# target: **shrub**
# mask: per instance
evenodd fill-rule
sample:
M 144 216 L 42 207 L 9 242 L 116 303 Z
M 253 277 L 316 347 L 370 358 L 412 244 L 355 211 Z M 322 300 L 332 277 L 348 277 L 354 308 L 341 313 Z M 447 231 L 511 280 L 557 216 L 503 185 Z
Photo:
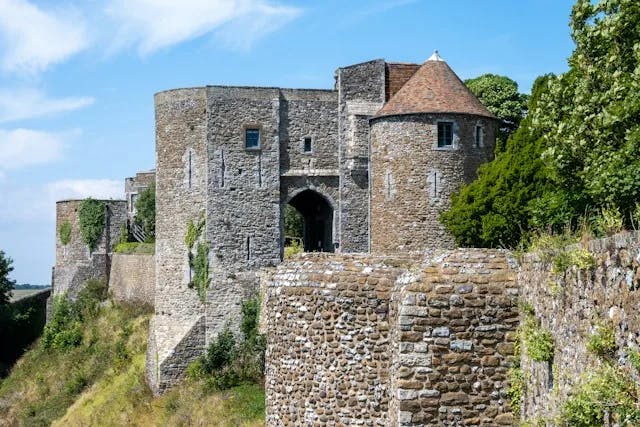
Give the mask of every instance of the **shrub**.
M 549 362 L 553 360 L 554 352 L 553 338 L 550 331 L 539 326 L 539 325 L 534 316 L 533 312 L 524 312 L 524 318 L 521 329 L 522 338 L 527 355 L 533 360 L 540 362 L 544 361 Z
M 203 303 L 206 301 L 206 292 L 210 283 L 209 272 L 209 262 L 208 258 L 209 254 L 209 249 L 207 243 L 198 243 L 195 256 L 190 256 L 190 262 L 193 269 L 193 277 L 191 282 L 189 285 L 197 290 L 198 295 Z
M 293 239 L 289 245 L 285 246 L 284 253 L 284 257 L 285 259 L 289 259 L 300 253 L 302 253 L 304 250 L 303 246 L 300 240 L 296 239 Z
M 65 221 L 60 224 L 59 231 L 59 237 L 61 242 L 63 246 L 66 246 L 70 241 L 71 237 L 72 227 L 69 221 Z
M 618 207 L 611 205 L 601 209 L 599 215 L 595 219 L 595 228 L 599 233 L 600 235 L 609 236 L 618 233 L 623 230 L 624 224 L 624 219 Z
M 78 214 L 80 233 L 85 243 L 91 251 L 95 250 L 98 242 L 103 232 L 105 224 L 105 206 L 104 202 L 88 198 L 81 202 L 78 210 Z
M 228 365 L 236 356 L 236 341 L 232 332 L 226 327 L 211 344 L 208 349 L 203 365 L 206 372 L 213 372 L 221 369 Z
M 615 338 L 615 332 L 613 326 L 609 323 L 599 323 L 595 328 L 594 332 L 588 337 L 586 347 L 589 352 L 601 358 L 607 359 L 613 357 L 615 354 L 616 347 Z
M 155 223 L 156 219 L 155 202 L 155 182 L 148 187 L 148 188 L 141 192 L 135 205 L 136 213 L 134 221 L 142 226 L 146 233 L 148 242 L 152 242 L 155 241 Z
M 149 254 L 151 255 L 155 253 L 155 243 L 128 242 L 119 243 L 115 246 L 113 250 L 115 253 L 128 254 Z
M 507 391 L 507 397 L 509 398 L 511 409 L 517 418 L 521 411 L 521 406 L 522 398 L 524 393 L 525 385 L 524 375 L 522 370 L 519 366 L 510 368 L 508 373 L 509 379 L 509 387 Z

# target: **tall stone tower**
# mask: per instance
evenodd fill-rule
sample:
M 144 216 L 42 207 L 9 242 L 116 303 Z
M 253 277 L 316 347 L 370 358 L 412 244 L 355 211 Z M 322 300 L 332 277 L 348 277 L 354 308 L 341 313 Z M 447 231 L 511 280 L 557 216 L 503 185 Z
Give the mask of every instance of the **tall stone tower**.
M 371 131 L 371 194 L 371 252 L 376 253 L 453 247 L 454 240 L 439 221 L 439 214 L 449 206 L 449 197 L 462 183 L 471 181 L 475 177 L 478 166 L 492 158 L 497 120 L 480 102 L 436 52 L 415 72 L 415 73 L 370 121 Z

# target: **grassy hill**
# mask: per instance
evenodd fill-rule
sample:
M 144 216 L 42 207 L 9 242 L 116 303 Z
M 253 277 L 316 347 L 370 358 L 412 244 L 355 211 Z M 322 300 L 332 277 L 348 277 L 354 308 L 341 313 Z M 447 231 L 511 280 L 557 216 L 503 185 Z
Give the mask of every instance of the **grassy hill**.
M 187 381 L 158 399 L 152 395 L 144 380 L 145 349 L 150 315 L 148 309 L 120 305 L 109 301 L 98 303 L 91 295 L 66 311 L 71 320 L 52 332 L 47 332 L 14 366 L 9 376 L 0 382 L 0 426 L 196 426 L 264 426 L 264 392 L 260 386 L 249 384 L 218 392 L 209 391 L 201 382 Z

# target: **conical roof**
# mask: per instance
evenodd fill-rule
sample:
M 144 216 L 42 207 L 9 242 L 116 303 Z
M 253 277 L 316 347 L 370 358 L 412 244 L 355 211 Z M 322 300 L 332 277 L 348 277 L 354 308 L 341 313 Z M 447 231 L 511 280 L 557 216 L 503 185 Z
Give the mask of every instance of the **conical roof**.
M 464 84 L 460 79 L 436 51 L 415 73 L 383 107 L 375 116 L 400 115 L 418 113 L 458 113 L 471 114 L 494 118 L 495 117 Z

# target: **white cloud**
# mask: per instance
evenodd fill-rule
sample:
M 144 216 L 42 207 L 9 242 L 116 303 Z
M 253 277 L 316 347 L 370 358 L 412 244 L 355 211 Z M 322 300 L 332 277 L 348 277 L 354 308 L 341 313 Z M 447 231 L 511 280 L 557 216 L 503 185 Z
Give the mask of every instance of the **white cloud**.
M 53 162 L 61 158 L 67 140 L 80 134 L 79 130 L 60 133 L 52 133 L 20 128 L 19 129 L 5 130 L 0 129 L 0 170 L 4 170 L 17 169 L 28 166 Z
M 67 179 L 53 182 L 46 185 L 46 190 L 51 199 L 56 201 L 67 199 L 81 199 L 91 197 L 98 199 L 124 199 L 124 180 L 120 181 L 105 179 L 98 179 L 76 180 Z
M 45 70 L 51 65 L 62 61 L 86 48 L 89 43 L 85 24 L 83 19 L 76 9 L 58 7 L 54 10 L 44 10 L 25 0 L 0 0 L 0 55 L 0 62 L 4 70 L 10 72 L 33 74 Z
M 214 32 L 227 44 L 233 47 L 246 48 L 259 38 L 270 32 L 274 31 L 299 15 L 300 9 L 291 7 L 271 4 L 261 0 L 110 0 L 106 12 L 116 21 L 119 31 L 116 41 L 116 49 L 130 44 L 137 45 L 139 52 L 145 54 Z
M 104 179 L 95 179 L 77 180 L 68 179 L 51 182 L 38 187 L 14 187 L 0 183 L 0 224 L 46 222 L 55 222 L 55 205 L 57 201 L 68 199 L 83 199 L 89 197 L 100 199 L 122 199 L 124 195 L 124 185 L 123 181 Z
M 82 108 L 90 105 L 94 102 L 94 98 L 90 97 L 70 97 L 55 99 L 49 98 L 41 91 L 37 89 L 26 88 L 24 89 L 0 89 L 0 123 L 53 115 L 60 113 L 68 112 Z

